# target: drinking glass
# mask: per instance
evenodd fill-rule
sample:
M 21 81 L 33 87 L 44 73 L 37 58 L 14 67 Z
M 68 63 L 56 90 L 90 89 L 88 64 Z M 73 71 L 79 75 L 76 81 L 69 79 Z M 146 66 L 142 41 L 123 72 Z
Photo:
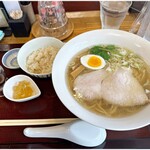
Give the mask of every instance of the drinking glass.
M 102 29 L 119 29 L 120 27 L 120 26 L 125 18 L 128 11 L 132 3 L 131 1 L 101 1 L 100 4 L 100 15 L 102 27 Z
M 3 68 L 0 64 L 0 97 L 3 97 L 2 90 L 3 90 L 3 86 L 5 82 L 5 73 Z
M 149 16 L 150 12 L 150 3 L 148 0 L 143 6 L 140 12 L 135 20 L 132 25 L 130 30 L 128 31 L 130 32 L 138 35 L 139 36 L 140 36 L 149 41 L 150 41 L 150 14 Z
M 49 35 L 55 37 L 59 37 L 63 35 L 67 32 L 67 28 L 68 18 L 67 18 L 63 4 L 63 2 L 61 1 L 39 1 L 38 4 L 39 19 L 40 25 L 45 31 L 49 33 Z

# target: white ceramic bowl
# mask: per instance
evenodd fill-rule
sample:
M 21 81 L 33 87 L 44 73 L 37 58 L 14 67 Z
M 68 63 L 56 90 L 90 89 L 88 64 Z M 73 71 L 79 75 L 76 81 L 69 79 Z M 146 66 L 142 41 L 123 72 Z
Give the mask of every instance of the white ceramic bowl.
M 27 70 L 26 64 L 26 60 L 29 55 L 34 51 L 47 46 L 51 46 L 49 45 L 56 47 L 60 49 L 64 44 L 63 42 L 62 42 L 58 39 L 51 37 L 40 37 L 33 39 L 24 44 L 20 49 L 18 53 L 18 55 L 17 60 L 19 65 L 22 70 L 31 75 L 36 77 L 43 78 L 49 77 L 51 76 L 51 72 L 49 73 L 42 74 L 38 74 L 32 73 Z
M 15 48 L 13 49 L 12 49 L 5 53 L 2 58 L 2 63 L 6 68 L 11 69 L 18 69 L 19 67 L 17 60 L 17 58 L 18 52 L 20 48 Z
M 52 79 L 55 90 L 58 96 L 64 105 L 74 114 L 78 117 L 92 124 L 106 129 L 115 130 L 130 130 L 139 128 L 148 125 L 150 122 L 149 113 L 150 115 L 150 105 L 147 105 L 146 107 L 136 114 L 125 117 L 119 118 L 109 118 L 104 116 L 98 115 L 94 113 L 89 111 L 81 106 L 73 97 L 70 92 L 67 86 L 66 76 L 66 72 L 67 66 L 72 57 L 85 48 L 100 44 L 114 44 L 122 46 L 134 51 L 136 53 L 142 56 L 149 65 L 150 63 L 150 42 L 149 42 L 134 34 L 119 30 L 113 30 L 106 29 L 102 30 L 96 30 L 87 32 L 77 36 L 69 41 L 61 48 L 54 61 L 52 71 Z M 64 59 L 61 58 L 66 58 Z
M 3 93 L 6 98 L 12 101 L 17 102 L 23 102 L 31 100 L 36 98 L 41 95 L 41 91 L 40 90 L 34 81 L 29 77 L 25 75 L 18 75 L 14 76 L 8 79 L 5 83 L 3 89 Z M 13 96 L 13 86 L 20 81 L 24 81 L 23 80 L 30 82 L 32 88 L 34 93 L 32 96 L 26 98 L 18 99 L 14 99 Z

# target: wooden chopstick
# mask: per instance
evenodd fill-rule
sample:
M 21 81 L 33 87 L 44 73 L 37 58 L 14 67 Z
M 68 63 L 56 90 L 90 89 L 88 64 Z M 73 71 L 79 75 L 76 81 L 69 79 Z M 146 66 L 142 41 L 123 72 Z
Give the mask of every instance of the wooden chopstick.
M 59 118 L 57 119 L 23 119 L 19 120 L 21 119 L 14 120 L 10 119 L 12 120 L 0 120 L 0 126 L 22 126 L 26 125 L 24 126 L 29 125 L 45 125 L 60 124 L 70 122 L 75 120 L 79 118 Z

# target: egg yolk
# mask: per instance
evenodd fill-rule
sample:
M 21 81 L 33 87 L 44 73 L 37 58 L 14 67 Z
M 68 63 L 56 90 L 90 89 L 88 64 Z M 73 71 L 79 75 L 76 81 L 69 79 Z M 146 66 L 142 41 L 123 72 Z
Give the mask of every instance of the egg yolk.
M 102 62 L 101 63 L 101 59 L 97 58 L 99 57 L 93 56 L 91 57 L 90 57 L 87 63 L 89 66 L 93 67 L 97 67 L 101 66 Z

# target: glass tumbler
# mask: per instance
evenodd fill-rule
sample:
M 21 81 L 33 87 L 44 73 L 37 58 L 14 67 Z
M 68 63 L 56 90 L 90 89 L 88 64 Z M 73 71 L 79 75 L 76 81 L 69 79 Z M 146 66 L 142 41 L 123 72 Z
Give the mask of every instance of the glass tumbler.
M 143 7 L 135 20 L 132 25 L 130 30 L 128 31 L 130 32 L 138 35 L 148 40 L 149 42 L 150 40 L 150 14 L 149 16 L 150 12 L 150 1 L 148 1 L 144 3 Z
M 5 77 L 6 79 L 5 74 L 3 67 L 0 65 L 0 97 L 3 97 L 2 90 L 3 90 L 3 86 L 5 82 Z
M 39 17 L 39 21 L 41 28 L 45 30 L 48 34 L 49 35 L 56 38 L 62 36 L 67 32 L 67 28 L 68 18 L 67 18 L 63 4 L 63 2 L 61 1 L 38 1 L 38 7 Z
M 100 16 L 102 25 L 102 29 L 119 29 L 120 27 L 120 26 L 125 18 L 128 11 L 132 3 L 132 1 L 101 1 L 100 4 Z

